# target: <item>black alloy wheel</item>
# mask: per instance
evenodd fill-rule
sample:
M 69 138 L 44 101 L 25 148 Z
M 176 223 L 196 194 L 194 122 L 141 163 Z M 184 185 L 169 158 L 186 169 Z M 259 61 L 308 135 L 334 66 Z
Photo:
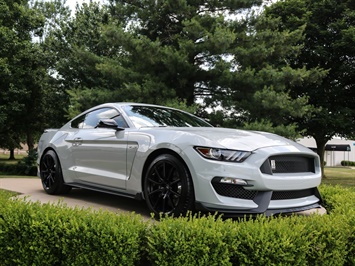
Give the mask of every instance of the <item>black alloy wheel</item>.
M 184 163 L 174 156 L 169 154 L 163 154 L 154 159 L 150 165 L 146 173 L 144 183 L 144 193 L 145 199 L 150 210 L 156 215 L 170 215 L 174 216 L 183 215 L 189 210 L 193 210 L 194 200 L 194 193 L 192 181 L 188 170 Z
M 45 191 L 49 194 L 53 195 L 60 194 L 64 194 L 68 193 L 71 189 L 71 187 L 66 185 L 65 184 L 63 179 L 62 172 L 59 160 L 57 154 L 52 150 L 48 150 L 45 154 L 41 160 L 40 165 L 40 175 L 43 187 Z

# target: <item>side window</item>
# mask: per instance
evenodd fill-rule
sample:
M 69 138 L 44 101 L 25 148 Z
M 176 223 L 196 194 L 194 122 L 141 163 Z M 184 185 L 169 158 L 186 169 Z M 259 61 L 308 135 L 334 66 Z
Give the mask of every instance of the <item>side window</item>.
M 84 120 L 86 116 L 84 115 L 82 115 L 71 122 L 71 127 L 74 128 L 82 128 L 83 126 Z
M 125 122 L 122 117 L 116 109 L 110 108 L 104 108 L 96 110 L 95 110 L 87 114 L 86 115 L 83 125 L 83 128 L 95 128 L 98 124 L 101 118 L 102 119 L 114 119 L 120 127 L 127 127 L 126 123 Z
M 113 119 L 116 121 L 116 122 L 118 126 L 118 127 L 127 128 L 128 126 L 127 124 L 121 115 L 118 116 Z
M 105 109 L 101 109 L 90 112 L 86 116 L 84 122 L 83 128 L 95 128 L 98 123 L 100 119 L 100 113 L 104 112 Z

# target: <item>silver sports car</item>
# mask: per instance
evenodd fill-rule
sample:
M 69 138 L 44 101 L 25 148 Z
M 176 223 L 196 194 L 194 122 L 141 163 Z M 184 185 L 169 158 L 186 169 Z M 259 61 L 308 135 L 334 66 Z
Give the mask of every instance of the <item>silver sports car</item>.
M 44 190 L 50 194 L 61 194 L 68 193 L 72 187 L 90 189 L 145 200 L 150 210 L 156 214 L 180 215 L 190 210 L 197 210 L 223 213 L 229 216 L 255 215 L 263 213 L 267 215 L 302 211 L 320 207 L 321 199 L 317 187 L 321 181 L 320 161 L 317 154 L 305 147 L 285 138 L 270 133 L 213 127 L 205 121 L 188 113 L 176 109 L 153 105 L 132 103 L 107 103 L 92 108 L 77 116 L 59 129 L 46 129 L 40 139 L 38 149 L 38 174 L 42 181 Z

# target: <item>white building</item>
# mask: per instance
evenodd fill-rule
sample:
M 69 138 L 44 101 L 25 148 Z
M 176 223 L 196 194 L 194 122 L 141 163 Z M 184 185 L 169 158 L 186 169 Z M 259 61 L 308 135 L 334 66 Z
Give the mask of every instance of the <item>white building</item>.
M 355 161 L 355 140 L 349 140 L 342 138 L 334 138 L 327 143 L 324 156 L 324 159 L 326 163 L 326 166 L 341 166 L 341 161 L 345 160 L 348 161 Z M 315 140 L 311 137 L 305 137 L 305 138 L 297 140 L 297 142 L 311 149 L 315 150 L 317 146 Z

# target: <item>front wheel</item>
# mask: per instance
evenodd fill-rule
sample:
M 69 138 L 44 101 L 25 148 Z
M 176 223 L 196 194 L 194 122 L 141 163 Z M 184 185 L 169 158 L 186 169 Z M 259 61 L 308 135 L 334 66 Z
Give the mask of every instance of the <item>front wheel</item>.
M 163 154 L 154 159 L 149 166 L 144 179 L 144 193 L 145 199 L 150 210 L 157 215 L 170 215 L 174 216 L 183 215 L 189 210 L 193 210 L 194 202 L 194 193 L 193 186 L 190 174 L 184 163 L 174 156 L 169 154 Z
M 40 175 L 43 187 L 46 192 L 51 195 L 64 194 L 68 193 L 71 189 L 70 186 L 65 185 L 59 160 L 57 154 L 52 150 L 48 150 L 44 155 L 40 163 Z

